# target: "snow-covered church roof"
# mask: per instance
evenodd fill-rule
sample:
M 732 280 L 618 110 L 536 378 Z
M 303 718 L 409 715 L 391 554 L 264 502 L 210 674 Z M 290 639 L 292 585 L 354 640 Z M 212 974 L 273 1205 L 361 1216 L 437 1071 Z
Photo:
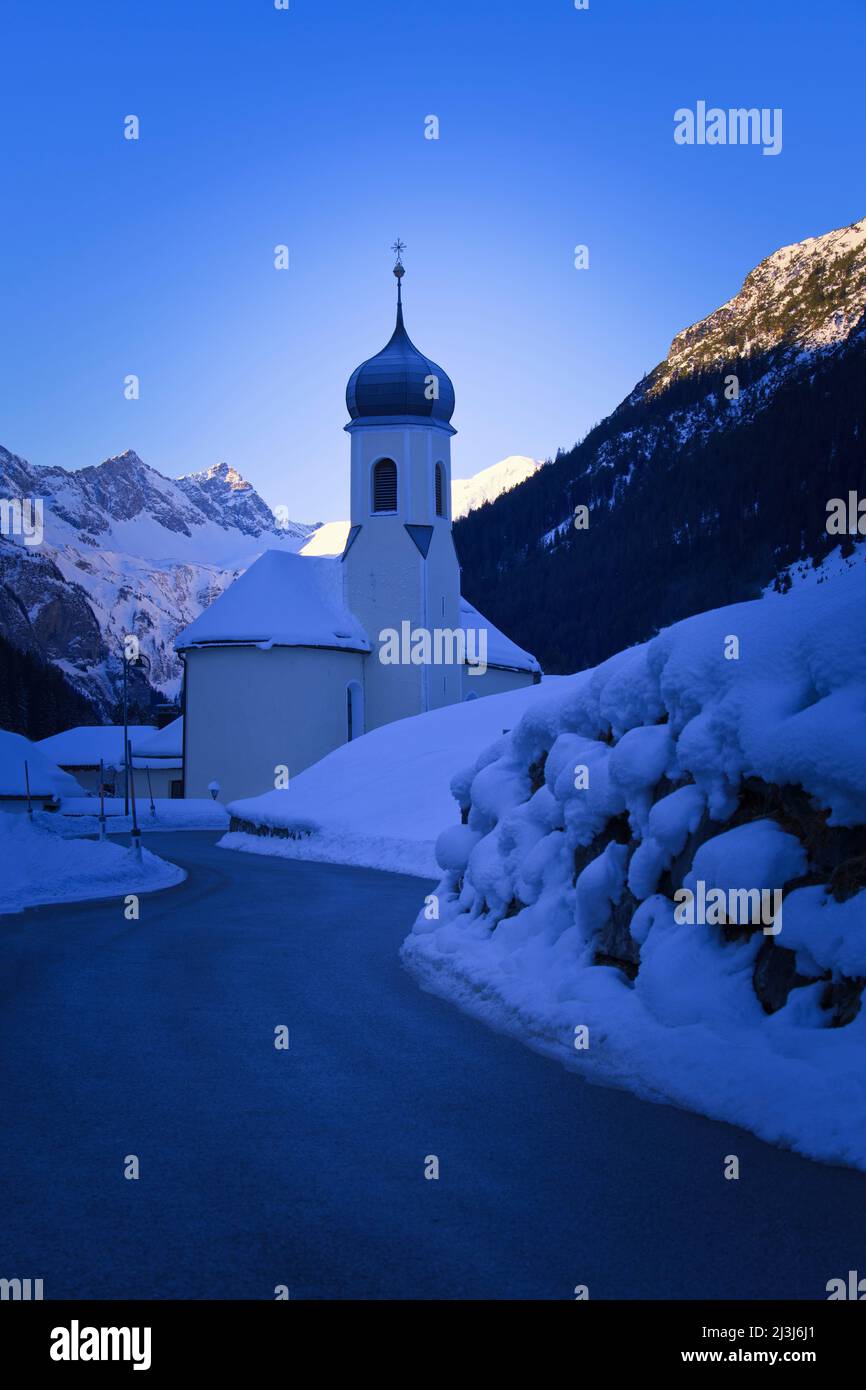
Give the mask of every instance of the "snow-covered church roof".
M 372 648 L 361 625 L 343 603 L 342 576 L 339 562 L 329 558 L 313 558 L 269 549 L 175 638 L 175 648 L 180 651 L 200 645 L 241 643 L 245 644 L 337 648 L 368 653 Z
M 174 640 L 179 652 L 194 646 L 244 644 L 340 648 L 363 652 L 372 651 L 370 639 L 343 601 L 343 570 L 338 558 L 267 551 Z M 487 665 L 533 673 L 541 671 L 536 658 L 517 646 L 463 598 L 460 599 L 460 621 L 462 628 L 487 631 Z M 153 751 L 133 745 L 134 754 L 150 756 Z
M 460 622 L 464 630 L 472 629 L 477 631 L 487 629 L 487 664 L 491 666 L 535 673 L 541 673 L 541 668 L 536 658 L 522 649 L 498 629 L 465 599 L 461 595 L 460 602 Z

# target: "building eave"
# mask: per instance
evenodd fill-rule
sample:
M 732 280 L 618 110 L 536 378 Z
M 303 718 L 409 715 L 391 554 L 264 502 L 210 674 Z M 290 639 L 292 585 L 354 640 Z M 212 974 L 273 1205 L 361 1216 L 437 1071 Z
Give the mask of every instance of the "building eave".
M 369 655 L 373 651 L 371 646 L 364 647 L 319 643 L 279 641 L 266 637 L 255 639 L 215 639 L 208 641 L 195 642 L 176 648 L 178 655 L 194 650 L 202 650 L 214 648 L 247 648 L 265 650 L 276 648 L 292 650 L 315 650 L 341 652 L 352 654 Z
M 420 427 L 437 430 L 449 436 L 454 436 L 458 432 L 450 423 L 421 415 L 407 415 L 403 416 L 360 417 L 345 424 L 343 429 L 349 433 L 364 429 L 387 430 L 404 430 L 410 427 Z

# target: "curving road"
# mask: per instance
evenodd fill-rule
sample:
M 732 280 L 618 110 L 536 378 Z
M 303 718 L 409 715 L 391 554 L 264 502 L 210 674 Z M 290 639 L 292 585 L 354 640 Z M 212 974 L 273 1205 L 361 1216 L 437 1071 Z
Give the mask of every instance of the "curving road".
M 0 1277 L 43 1277 L 46 1298 L 273 1298 L 276 1285 L 287 1285 L 293 1298 L 572 1298 L 575 1284 L 588 1284 L 591 1297 L 824 1298 L 827 1279 L 866 1267 L 866 1175 L 810 1163 L 721 1124 L 593 1086 L 421 991 L 400 966 L 396 954 L 425 889 L 420 880 L 221 851 L 210 833 L 153 836 L 152 847 L 190 871 L 182 888 L 143 899 L 140 921 L 125 922 L 120 903 L 47 908 L 0 920 L 0 1043 L 4 1070 L 0 1181 Z M 741 1180 L 722 1180 L 723 1156 L 740 1155 Z M 124 1157 L 139 1157 L 139 1181 L 123 1179 Z M 274 1028 L 290 1028 L 290 1050 L 274 1049 Z M 439 1158 L 440 1180 L 424 1180 L 424 1159 Z

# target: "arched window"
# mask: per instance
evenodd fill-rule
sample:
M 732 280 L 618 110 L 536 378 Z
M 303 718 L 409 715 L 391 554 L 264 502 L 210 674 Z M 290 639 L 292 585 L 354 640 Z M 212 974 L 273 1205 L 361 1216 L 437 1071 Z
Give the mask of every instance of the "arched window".
M 373 470 L 372 481 L 372 510 L 376 513 L 393 513 L 397 511 L 397 465 L 392 459 L 382 459 L 377 462 Z
M 444 500 L 444 486 L 445 472 L 441 462 L 437 462 L 435 466 L 435 506 L 436 516 L 445 517 Z

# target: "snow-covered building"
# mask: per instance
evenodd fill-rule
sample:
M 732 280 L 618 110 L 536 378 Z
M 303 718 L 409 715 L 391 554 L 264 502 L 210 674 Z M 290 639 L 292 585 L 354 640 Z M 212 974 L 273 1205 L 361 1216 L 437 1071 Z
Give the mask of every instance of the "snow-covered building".
M 387 346 L 353 372 L 346 391 L 351 445 L 350 527 L 340 557 L 268 551 L 175 639 L 185 667 L 184 776 L 185 796 L 203 797 L 215 781 L 224 800 L 262 793 L 307 767 L 343 743 L 383 724 L 477 696 L 517 689 L 540 680 L 540 666 L 461 598 L 459 567 L 451 532 L 451 447 L 454 388 L 446 373 L 413 345 L 404 327 L 401 286 L 404 269 L 398 254 L 397 322 Z
M 81 796 L 83 789 L 75 779 L 56 764 L 40 745 L 32 742 L 22 735 L 0 729 L 0 811 L 20 812 L 28 808 L 28 786 L 32 809 L 41 809 L 48 805 L 56 805 L 62 796 Z
M 98 795 L 100 782 L 100 763 L 102 763 L 104 783 L 107 794 L 113 794 L 117 778 L 117 769 L 122 768 L 124 761 L 124 725 L 109 725 L 77 726 L 40 740 L 37 747 L 60 768 L 72 775 L 85 792 Z M 134 748 L 139 740 L 147 739 L 157 731 L 151 725 L 127 725 L 127 731 Z
M 150 727 L 144 731 L 145 736 L 132 739 L 132 765 L 137 796 L 141 798 L 150 795 L 157 799 L 179 798 L 183 796 L 183 719 L 181 715 L 157 731 Z

